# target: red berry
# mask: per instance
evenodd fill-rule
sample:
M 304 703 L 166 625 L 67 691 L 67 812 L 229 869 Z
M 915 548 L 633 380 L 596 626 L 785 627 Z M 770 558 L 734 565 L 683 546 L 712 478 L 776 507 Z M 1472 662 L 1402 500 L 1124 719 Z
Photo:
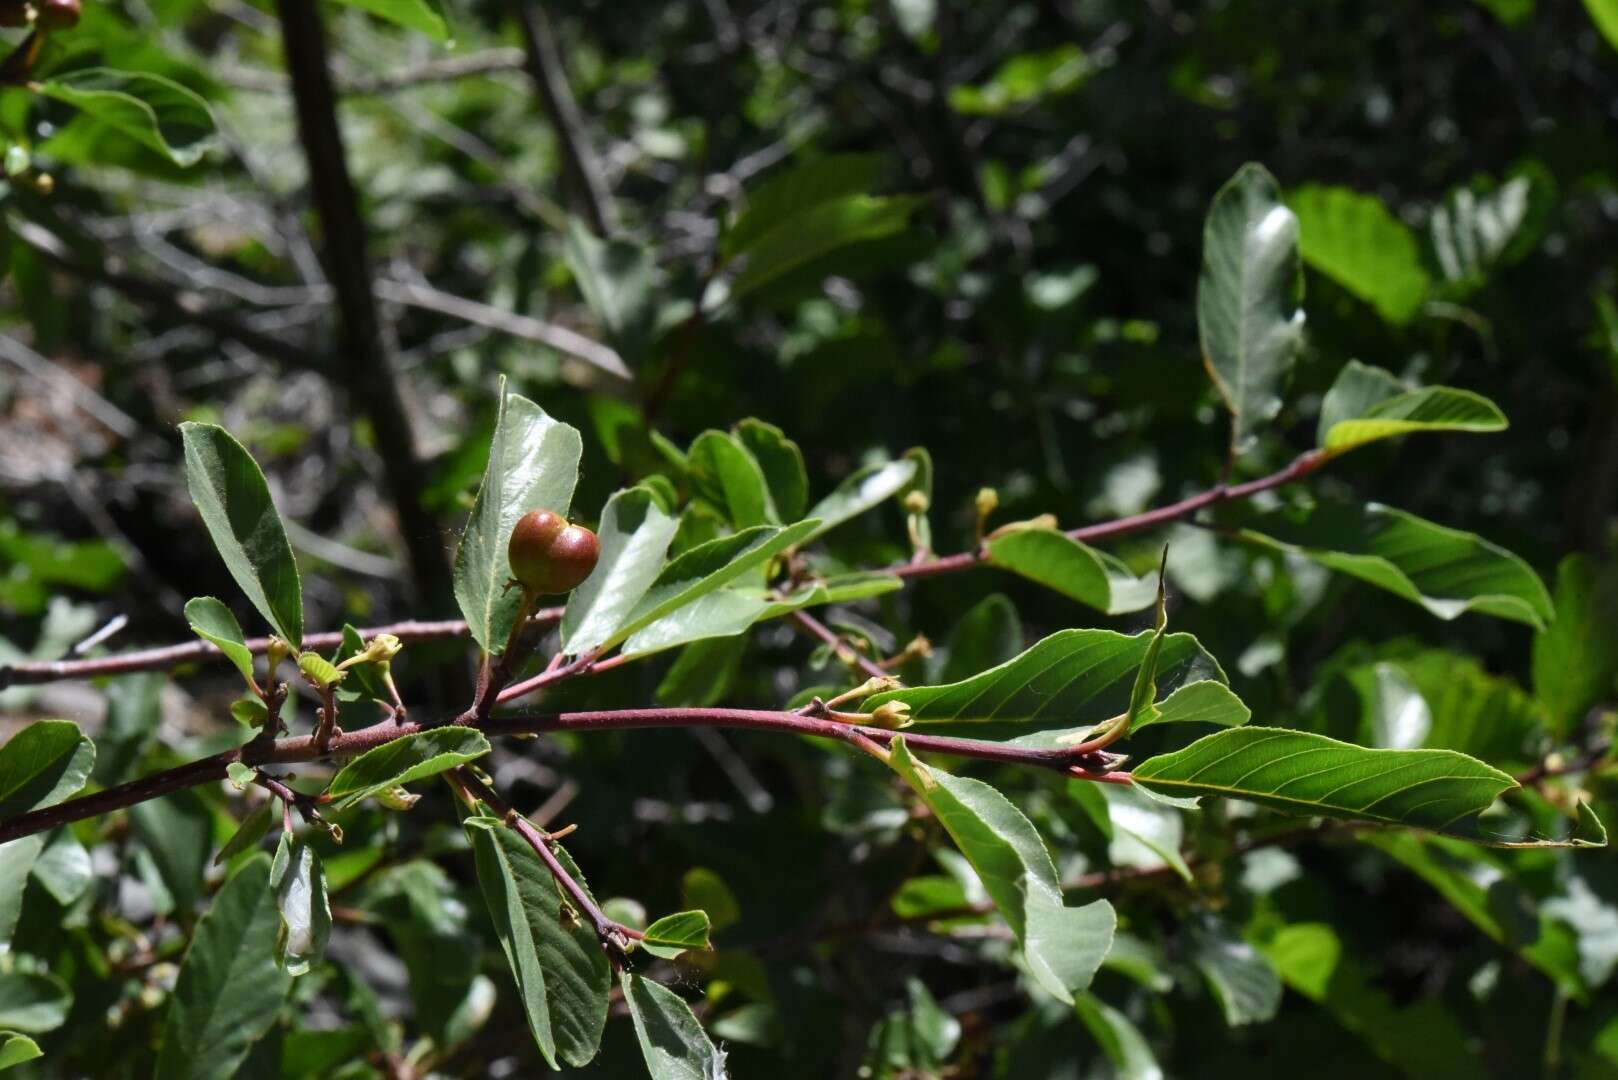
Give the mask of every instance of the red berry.
M 57 31 L 73 29 L 79 22 L 81 14 L 81 0 L 36 0 L 37 8 L 36 22 L 40 29 L 47 31 Z
M 567 524 L 563 518 L 549 511 L 528 512 L 514 527 L 508 547 L 508 556 L 513 576 L 533 596 L 569 592 L 588 577 L 596 564 L 599 553 L 599 543 L 594 533 L 581 526 Z

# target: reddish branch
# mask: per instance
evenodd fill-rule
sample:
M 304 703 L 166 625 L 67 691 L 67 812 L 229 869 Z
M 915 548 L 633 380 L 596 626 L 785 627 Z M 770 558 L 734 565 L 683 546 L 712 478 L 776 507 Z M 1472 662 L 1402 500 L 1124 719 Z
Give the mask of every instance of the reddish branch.
M 432 724 L 385 722 L 331 737 L 323 752 L 312 735 L 292 737 L 261 745 L 250 744 L 95 793 L 0 821 L 0 843 L 115 811 L 180 790 L 223 780 L 232 761 L 254 766 L 351 758 L 398 738 L 428 729 Z M 711 708 L 650 708 L 497 716 L 479 728 L 493 736 L 529 735 L 561 731 L 597 731 L 669 727 L 720 727 L 805 735 L 860 746 L 863 741 L 886 748 L 896 732 L 782 711 Z M 1100 782 L 1129 783 L 1127 774 L 1105 771 L 1111 757 L 1078 755 L 1068 750 L 1030 748 L 951 737 L 904 733 L 911 750 L 1053 769 Z
M 806 611 L 800 610 L 791 613 L 790 617 L 801 629 L 829 646 L 836 657 L 845 663 L 856 667 L 867 676 L 878 678 L 889 677 L 889 672 L 854 647 L 839 635 Z
M 1205 508 L 1289 484 L 1312 474 L 1330 459 L 1328 454 L 1312 449 L 1278 472 L 1240 485 L 1220 485 L 1167 506 L 1137 514 L 1068 531 L 1066 535 L 1084 542 L 1099 541 L 1182 520 Z M 219 650 L 203 641 L 100 658 L 68 661 L 24 662 L 0 667 L 0 690 L 16 685 L 115 675 L 170 667 L 187 661 L 220 657 Z M 887 568 L 885 572 L 907 580 L 970 569 L 986 562 L 986 552 L 980 549 L 919 563 L 906 563 Z M 438 622 L 407 622 L 361 630 L 366 637 L 383 632 L 392 633 L 407 642 L 466 635 L 466 624 L 458 619 Z M 503 703 L 556 680 L 551 672 L 508 688 L 498 697 Z M 341 634 L 323 633 L 305 637 L 305 647 L 313 649 L 336 647 Z M 549 608 L 536 613 L 533 621 L 549 624 L 561 619 L 562 608 Z M 263 653 L 269 639 L 259 638 L 247 642 L 255 653 Z M 589 670 L 604 670 L 619 659 L 589 664 Z

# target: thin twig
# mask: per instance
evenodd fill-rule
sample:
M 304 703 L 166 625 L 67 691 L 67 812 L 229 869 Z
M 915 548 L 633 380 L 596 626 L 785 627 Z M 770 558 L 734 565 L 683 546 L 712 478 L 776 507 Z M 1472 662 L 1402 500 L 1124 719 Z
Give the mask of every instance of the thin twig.
M 251 766 L 350 758 L 394 740 L 429 729 L 435 724 L 383 722 L 332 736 L 323 748 L 312 734 L 254 743 L 0 822 L 0 844 L 78 820 L 100 816 L 177 791 L 225 779 L 232 761 Z M 478 729 L 492 736 L 532 735 L 564 731 L 581 732 L 705 726 L 805 735 L 858 746 L 865 741 L 886 748 L 897 733 L 890 730 L 779 711 L 711 708 L 650 708 L 646 709 L 583 711 L 494 717 Z M 1045 768 L 1100 782 L 1129 783 L 1128 773 L 1088 771 L 1089 762 L 1061 749 L 1042 749 L 942 736 L 906 734 L 907 745 L 917 751 Z M 1106 760 L 1095 760 L 1096 767 L 1105 767 Z
M 800 629 L 829 646 L 836 657 L 844 663 L 854 667 L 869 677 L 880 678 L 890 676 L 888 671 L 844 640 L 841 636 L 804 610 L 795 610 L 788 616 Z

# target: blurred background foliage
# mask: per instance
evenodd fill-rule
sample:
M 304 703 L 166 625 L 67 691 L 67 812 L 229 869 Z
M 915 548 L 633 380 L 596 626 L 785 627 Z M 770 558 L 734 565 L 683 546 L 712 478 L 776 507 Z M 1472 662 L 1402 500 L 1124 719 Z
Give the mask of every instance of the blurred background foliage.
M 1302 221 L 1308 342 L 1285 407 L 1235 477 L 1270 472 L 1312 444 L 1320 397 L 1349 359 L 1488 395 L 1511 417 L 1504 435 L 1377 444 L 1331 467 L 1313 489 L 1386 503 L 1483 536 L 1522 555 L 1554 586 L 1559 561 L 1594 585 L 1593 644 L 1611 649 L 1618 489 L 1618 10 L 1604 0 L 1417 4 L 899 1 L 509 4 L 374 1 L 322 7 L 388 354 L 416 434 L 415 501 L 447 543 L 483 470 L 499 375 L 587 436 L 575 515 L 589 521 L 620 484 L 668 468 L 661 447 L 756 415 L 800 443 L 816 498 L 865 461 L 921 445 L 933 456 L 933 544 L 948 553 L 974 542 L 974 493 L 996 487 L 1004 521 L 1052 512 L 1067 528 L 1172 501 L 1224 477 L 1228 421 L 1200 364 L 1194 300 L 1208 200 L 1243 161 L 1265 162 Z M 681 970 L 738 1075 L 1182 1075 L 1618 1075 L 1618 880 L 1610 856 L 1309 842 L 1230 857 L 1239 810 L 1143 814 L 1197 862 L 1196 883 L 1160 878 L 1116 894 L 1135 953 L 1113 961 L 1077 1014 L 1028 995 L 983 922 L 934 935 L 892 917 L 972 900 L 948 853 L 874 772 L 826 748 L 764 736 L 647 732 L 545 740 L 499 756 L 493 772 L 522 805 L 584 826 L 569 844 L 598 895 L 733 909 L 704 968 Z M 233 592 L 182 490 L 177 421 L 222 422 L 264 463 L 303 565 L 311 628 L 454 616 L 433 570 L 407 557 L 365 382 L 340 346 L 272 7 L 238 0 L 133 0 L 86 5 L 78 30 L 51 36 L 38 71 L 65 82 L 100 65 L 164 76 L 206 99 L 219 127 L 194 166 L 179 166 L 196 124 L 176 107 L 156 147 L 92 111 L 15 87 L 0 90 L 0 130 L 8 144 L 0 382 L 0 656 L 60 657 L 115 619 L 98 649 L 186 639 L 184 597 Z M 1494 762 L 1537 761 L 1538 732 L 1579 732 L 1585 715 L 1552 715 L 1526 626 L 1476 617 L 1449 622 L 1301 560 L 1180 525 L 1169 531 L 1172 626 L 1198 635 L 1260 721 L 1372 741 L 1391 695 Z M 459 834 L 423 806 L 410 815 L 358 814 L 326 863 L 346 923 L 245 1075 L 368 1075 L 430 1038 L 429 1065 L 449 1075 L 528 1075 L 539 1067 L 508 995 L 496 995 Z M 189 916 L 180 864 L 230 832 L 231 804 L 213 791 L 110 835 L 83 828 L 101 874 L 22 909 L 30 952 L 53 972 L 87 971 L 40 1042 L 60 1075 L 139 1075 Z M 920 679 L 979 669 L 1062 626 L 1137 628 L 1001 574 L 944 577 L 839 616 L 889 653 L 923 633 L 940 648 Z M 103 783 L 234 740 L 225 678 L 210 670 L 175 686 L 150 677 L 0 694 L 7 716 L 66 715 L 101 733 Z M 714 701 L 771 706 L 839 675 L 802 639 L 771 625 L 745 643 L 643 665 L 567 686 L 557 702 Z M 1008 771 L 989 774 L 1033 817 L 1069 872 L 1163 860 L 1100 834 L 1057 781 Z M 406 699 L 450 706 L 467 683 L 465 648 L 413 646 L 396 666 Z M 854 568 L 908 557 L 902 514 L 891 507 L 834 535 L 835 557 Z M 1291 990 L 1267 1024 L 1218 959 L 1254 940 Z M 621 1021 L 591 1076 L 640 1070 Z M 529 75 L 536 47 L 574 99 L 557 105 Z M 1160 534 L 1112 546 L 1138 572 L 1155 563 Z

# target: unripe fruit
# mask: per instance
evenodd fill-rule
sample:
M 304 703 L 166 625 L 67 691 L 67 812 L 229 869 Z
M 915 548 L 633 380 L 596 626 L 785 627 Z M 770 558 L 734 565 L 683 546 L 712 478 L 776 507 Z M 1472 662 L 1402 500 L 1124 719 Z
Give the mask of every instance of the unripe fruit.
M 508 548 L 508 556 L 513 576 L 530 595 L 543 595 L 569 592 L 585 580 L 593 570 L 599 558 L 599 542 L 594 533 L 583 526 L 569 525 L 559 516 L 549 511 L 539 510 L 524 515 L 513 529 Z
M 58 31 L 71 29 L 79 23 L 81 14 L 81 0 L 37 0 L 37 25 L 44 31 Z

